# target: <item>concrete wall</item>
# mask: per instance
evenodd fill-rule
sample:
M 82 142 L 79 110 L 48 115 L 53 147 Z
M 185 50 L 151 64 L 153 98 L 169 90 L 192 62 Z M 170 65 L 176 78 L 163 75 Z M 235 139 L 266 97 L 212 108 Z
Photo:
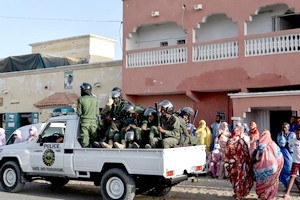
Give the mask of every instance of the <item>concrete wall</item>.
M 100 107 L 104 106 L 107 99 L 107 95 L 111 90 L 115 86 L 121 87 L 122 65 L 122 61 L 116 61 L 112 62 L 106 62 L 90 64 L 79 65 L 33 70 L 20 72 L 0 73 L 0 98 L 2 98 L 3 102 L 2 106 L 0 106 L 0 114 L 11 112 L 40 112 L 40 121 L 45 121 L 49 116 L 51 110 L 41 110 L 32 105 L 39 101 L 57 92 L 65 92 L 76 93 L 80 97 L 80 86 L 82 82 L 87 82 L 91 84 L 93 88 L 93 93 L 99 98 Z M 70 73 L 70 71 L 73 75 L 72 89 L 65 89 L 64 83 L 65 81 L 65 73 Z
M 91 63 L 97 62 L 110 61 L 114 60 L 114 46 L 117 41 L 110 39 L 94 35 L 85 35 L 81 36 L 60 39 L 31 44 L 32 48 L 32 53 L 38 53 L 47 54 L 55 56 L 79 58 L 85 58 Z

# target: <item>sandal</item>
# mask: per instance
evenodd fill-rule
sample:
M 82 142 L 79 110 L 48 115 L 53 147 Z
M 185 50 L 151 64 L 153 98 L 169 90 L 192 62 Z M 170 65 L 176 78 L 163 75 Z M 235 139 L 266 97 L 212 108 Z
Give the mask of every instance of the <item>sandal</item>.
M 284 194 L 283 198 L 286 200 L 290 198 L 290 195 L 288 194 Z

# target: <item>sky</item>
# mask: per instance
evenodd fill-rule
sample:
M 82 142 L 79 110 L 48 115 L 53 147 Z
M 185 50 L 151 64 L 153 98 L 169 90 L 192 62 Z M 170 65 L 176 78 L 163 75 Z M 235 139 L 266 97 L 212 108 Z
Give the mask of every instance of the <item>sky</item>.
M 122 22 L 122 0 L 0 0 L 0 59 L 12 56 L 31 54 L 31 48 L 30 44 L 71 37 L 92 34 L 111 39 L 116 40 L 115 49 L 115 60 L 122 60 Z

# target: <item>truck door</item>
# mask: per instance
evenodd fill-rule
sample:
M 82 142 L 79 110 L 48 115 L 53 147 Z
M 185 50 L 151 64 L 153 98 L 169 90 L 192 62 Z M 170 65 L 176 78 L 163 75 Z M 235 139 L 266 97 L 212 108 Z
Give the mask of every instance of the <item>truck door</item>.
M 42 172 L 46 174 L 64 174 L 64 144 L 63 139 L 64 141 L 64 135 L 66 124 L 66 122 L 58 121 L 60 122 L 49 122 L 43 131 L 40 135 L 40 139 L 36 144 L 31 150 L 30 161 L 33 172 L 37 172 L 41 173 Z

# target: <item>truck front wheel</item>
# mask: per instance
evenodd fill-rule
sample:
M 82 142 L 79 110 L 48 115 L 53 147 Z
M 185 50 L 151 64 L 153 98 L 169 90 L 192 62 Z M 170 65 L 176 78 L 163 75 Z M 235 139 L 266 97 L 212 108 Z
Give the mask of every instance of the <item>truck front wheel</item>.
M 100 184 L 100 188 L 101 194 L 104 200 L 121 200 L 125 199 L 128 200 L 132 200 L 134 199 L 136 190 L 135 183 L 132 177 L 123 170 L 118 168 L 114 168 L 105 172 L 103 176 Z
M 22 182 L 22 173 L 20 168 L 18 164 L 14 161 L 9 161 L 5 163 L 0 170 L 0 179 L 1 187 L 2 187 L 4 191 L 13 193 L 20 192 L 23 188 L 25 184 L 25 182 Z

